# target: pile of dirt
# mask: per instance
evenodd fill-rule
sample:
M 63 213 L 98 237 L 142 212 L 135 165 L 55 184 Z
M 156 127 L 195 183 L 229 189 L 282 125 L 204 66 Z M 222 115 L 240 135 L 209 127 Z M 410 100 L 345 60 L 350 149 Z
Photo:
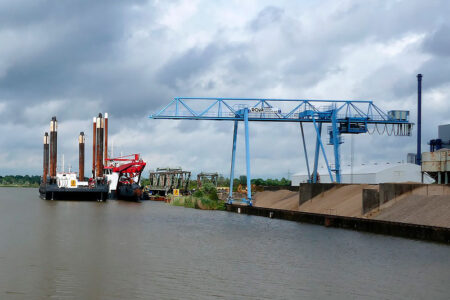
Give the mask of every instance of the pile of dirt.
M 337 186 L 323 193 L 300 205 L 299 210 L 304 212 L 308 212 L 326 214 L 354 217 L 362 217 L 362 189 L 377 189 L 378 185 L 370 185 L 364 184 L 358 185 L 354 185 Z
M 289 210 L 298 210 L 299 196 L 299 192 L 286 190 L 279 190 L 277 191 L 267 191 L 259 192 L 255 193 L 254 198 L 253 205 L 259 207 L 271 208 Z

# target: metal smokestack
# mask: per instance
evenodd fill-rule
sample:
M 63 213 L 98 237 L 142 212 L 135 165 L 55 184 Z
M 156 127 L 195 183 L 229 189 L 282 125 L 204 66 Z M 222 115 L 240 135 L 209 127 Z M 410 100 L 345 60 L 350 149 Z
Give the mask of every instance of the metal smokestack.
M 417 76 L 418 84 L 418 116 L 417 135 L 417 146 L 416 163 L 417 165 L 421 165 L 421 108 L 422 94 L 422 74 L 418 74 Z
M 92 177 L 95 178 L 96 176 L 96 119 L 94 116 L 93 121 L 93 149 L 92 166 Z
M 47 183 L 47 179 L 49 168 L 49 137 L 47 132 L 45 132 L 43 143 L 43 177 L 42 181 L 45 185 Z
M 105 167 L 107 165 L 108 151 L 108 113 L 105 113 L 104 118 L 104 163 Z
M 57 121 L 55 115 L 52 119 L 50 123 L 50 176 L 53 181 L 56 177 L 57 159 Z
M 78 137 L 79 145 L 79 179 L 80 181 L 84 181 L 84 174 L 85 156 L 85 139 L 84 132 L 80 132 L 79 139 Z

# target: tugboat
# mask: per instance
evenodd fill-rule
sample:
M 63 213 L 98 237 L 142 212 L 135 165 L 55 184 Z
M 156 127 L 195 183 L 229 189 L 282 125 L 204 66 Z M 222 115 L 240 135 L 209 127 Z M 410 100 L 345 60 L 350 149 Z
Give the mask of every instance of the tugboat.
M 107 165 L 104 170 L 109 186 L 109 197 L 112 199 L 116 199 L 130 201 L 141 201 L 143 193 L 140 183 L 141 175 L 146 165 L 146 163 L 141 159 L 139 154 L 133 154 L 114 158 L 107 158 Z

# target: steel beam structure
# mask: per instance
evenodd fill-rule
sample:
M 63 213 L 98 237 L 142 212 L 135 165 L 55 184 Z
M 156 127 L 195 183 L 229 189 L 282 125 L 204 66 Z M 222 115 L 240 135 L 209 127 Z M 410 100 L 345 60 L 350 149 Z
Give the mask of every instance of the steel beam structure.
M 238 121 L 236 120 L 235 119 L 234 124 L 233 138 L 232 155 L 231 161 L 230 176 L 230 188 L 228 201 L 230 205 L 232 203 L 233 195 L 233 185 L 234 175 L 235 161 L 236 145 L 237 137 Z
M 243 200 L 252 205 L 251 190 L 249 121 L 278 122 L 289 122 L 312 123 L 316 134 L 316 142 L 312 180 L 317 183 L 318 177 L 317 171 L 320 152 L 322 152 L 331 179 L 339 183 L 341 179 L 340 162 L 340 144 L 342 143 L 341 134 L 359 134 L 368 132 L 368 126 L 392 126 L 391 134 L 411 136 L 412 124 L 408 120 L 409 112 L 397 111 L 384 112 L 371 101 L 331 100 L 280 99 L 242 98 L 206 98 L 176 97 L 160 111 L 150 116 L 151 119 L 200 120 L 234 121 L 233 141 L 230 174 L 230 187 L 229 200 L 231 204 L 233 186 L 238 121 L 244 122 L 246 152 L 247 198 Z M 335 165 L 333 169 L 329 165 L 322 139 L 322 123 L 331 124 L 329 144 L 333 145 Z M 306 162 L 309 170 L 309 163 L 307 157 L 305 143 L 304 145 Z

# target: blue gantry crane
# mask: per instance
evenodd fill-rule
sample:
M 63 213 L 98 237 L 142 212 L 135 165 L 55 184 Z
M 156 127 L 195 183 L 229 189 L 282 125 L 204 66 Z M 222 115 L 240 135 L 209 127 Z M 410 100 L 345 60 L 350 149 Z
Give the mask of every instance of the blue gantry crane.
M 352 100 L 320 100 L 286 99 L 236 98 L 203 98 L 181 97 L 174 99 L 160 111 L 150 116 L 151 119 L 200 120 L 234 121 L 233 141 L 230 174 L 230 189 L 228 203 L 233 201 L 232 197 L 238 123 L 243 120 L 245 129 L 247 188 L 247 198 L 242 200 L 252 206 L 250 160 L 249 121 L 274 122 L 296 122 L 300 125 L 308 175 L 311 182 L 316 183 L 318 179 L 317 169 L 320 152 L 322 152 L 327 168 L 331 180 L 340 183 L 341 179 L 340 156 L 340 146 L 343 142 L 342 134 L 374 133 L 403 136 L 410 136 L 413 123 L 409 122 L 409 111 L 397 110 L 392 110 L 386 113 L 370 101 Z M 303 123 L 312 123 L 315 131 L 315 153 L 312 175 L 310 170 L 303 127 Z M 324 123 L 332 125 L 328 127 L 328 144 L 333 146 L 334 154 L 334 167 L 329 164 L 322 138 L 322 128 Z

